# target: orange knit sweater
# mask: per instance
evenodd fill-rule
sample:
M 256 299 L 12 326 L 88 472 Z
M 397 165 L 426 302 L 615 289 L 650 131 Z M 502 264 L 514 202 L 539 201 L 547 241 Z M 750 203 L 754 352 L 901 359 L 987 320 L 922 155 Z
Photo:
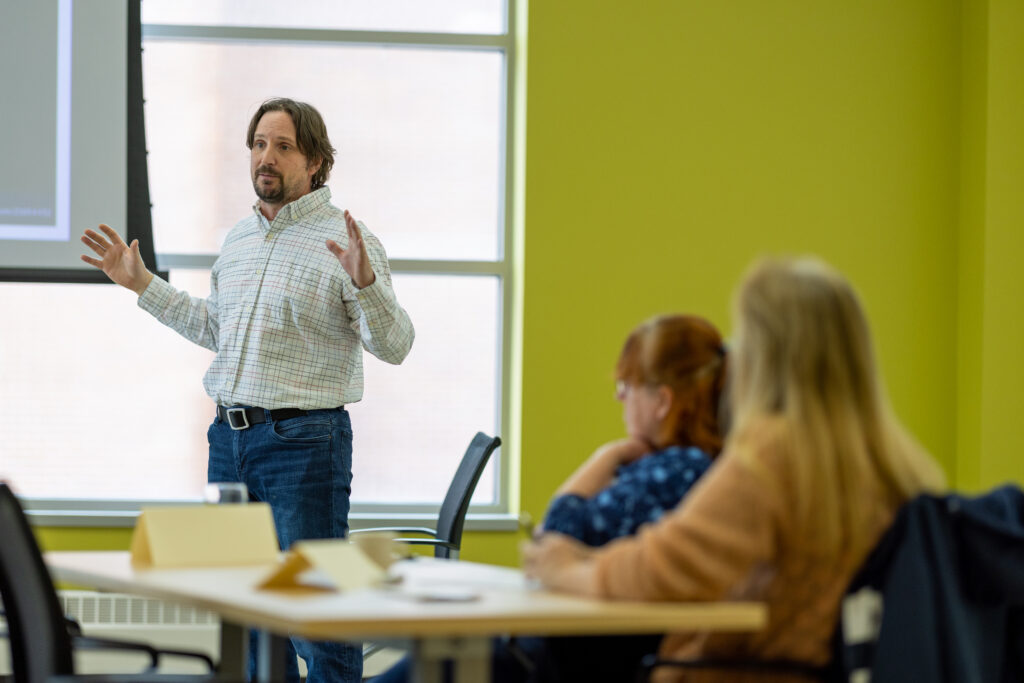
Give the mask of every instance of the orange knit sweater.
M 661 656 L 796 660 L 819 666 L 830 660 L 830 640 L 836 626 L 841 595 L 865 556 L 845 551 L 831 555 L 811 549 L 801 536 L 792 499 L 792 474 L 778 430 L 761 430 L 750 459 L 744 460 L 727 449 L 679 507 L 655 524 L 644 527 L 636 536 L 616 540 L 595 556 L 599 590 L 605 597 L 649 601 L 754 600 L 767 602 L 770 620 L 766 629 L 751 633 L 676 633 L 667 635 L 660 648 Z M 736 672 L 703 673 L 661 667 L 656 673 L 655 681 L 739 681 L 745 679 Z M 848 494 L 875 497 L 877 513 L 870 522 L 875 540 L 892 521 L 895 510 L 878 485 Z M 789 680 L 761 675 L 749 680 Z

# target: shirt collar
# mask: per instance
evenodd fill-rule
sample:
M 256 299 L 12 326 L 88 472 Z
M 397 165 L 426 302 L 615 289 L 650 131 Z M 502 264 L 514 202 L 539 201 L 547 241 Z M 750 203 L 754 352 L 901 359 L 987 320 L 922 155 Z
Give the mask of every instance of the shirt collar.
M 277 226 L 284 227 L 289 224 L 297 222 L 310 213 L 329 203 L 331 196 L 330 190 L 327 186 L 323 186 L 283 206 L 276 216 L 274 222 Z M 264 232 L 268 232 L 271 226 L 260 210 L 260 204 L 258 200 L 252 207 L 259 220 Z

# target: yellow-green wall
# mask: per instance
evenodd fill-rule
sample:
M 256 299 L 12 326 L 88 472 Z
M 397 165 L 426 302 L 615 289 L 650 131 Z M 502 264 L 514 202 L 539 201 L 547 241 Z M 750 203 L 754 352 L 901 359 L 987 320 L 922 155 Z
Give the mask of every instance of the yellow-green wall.
M 1018 262 L 1024 250 L 1024 204 L 1020 201 L 1024 175 L 1024 92 L 1019 85 L 1024 74 L 1024 4 L 1011 0 L 963 0 L 963 70 L 961 189 L 958 272 L 959 276 L 958 433 L 955 483 L 968 490 L 984 489 L 1006 481 L 1024 482 L 1021 432 L 1017 424 L 1024 367 L 1018 348 L 1024 329 L 1024 274 Z
M 672 2 L 534 2 L 530 7 L 526 213 L 523 433 L 523 503 L 530 512 L 540 513 L 552 489 L 598 442 L 621 433 L 620 409 L 611 396 L 610 370 L 625 333 L 646 315 L 677 309 L 705 314 L 729 332 L 729 296 L 749 261 L 765 252 L 816 253 L 836 265 L 856 283 L 868 308 L 890 392 L 898 412 L 948 469 L 954 462 L 955 440 L 957 243 L 960 37 L 958 4 L 950 2 Z
M 602 0 L 533 0 L 528 9 L 527 37 L 525 215 L 520 489 L 522 507 L 539 518 L 553 489 L 597 444 L 622 434 L 620 407 L 612 398 L 611 371 L 620 343 L 636 322 L 661 311 L 702 313 L 728 333 L 730 293 L 748 263 L 760 253 L 816 253 L 836 265 L 855 282 L 867 306 L 891 397 L 898 413 L 962 486 L 979 487 L 1022 476 L 1019 431 L 1015 429 L 1016 388 L 1024 385 L 1024 365 L 1014 347 L 1021 334 L 1022 269 L 1014 266 L 1022 247 L 1024 136 L 1021 132 L 1024 67 L 1024 15 L 1016 0 L 737 1 L 664 0 L 636 3 Z M 463 557 L 515 564 L 517 534 L 470 533 Z M 100 531 L 53 532 L 45 541 L 66 547 L 127 541 L 127 536 Z
M 981 400 L 983 382 L 984 258 L 988 53 L 988 1 L 964 0 L 962 7 L 961 133 L 960 148 L 960 195 L 958 245 L 958 296 L 957 300 L 958 374 L 956 399 L 957 419 L 956 481 L 973 489 L 980 487 L 981 430 L 983 411 Z
M 619 408 L 611 399 L 610 369 L 622 338 L 632 325 L 650 314 L 667 310 L 701 311 L 728 332 L 730 295 L 746 264 L 763 252 L 813 252 L 834 263 L 855 282 L 868 309 L 895 410 L 938 458 L 957 487 L 984 488 L 1008 479 L 1024 482 L 1022 441 L 1015 417 L 1024 370 L 1016 345 L 1022 337 L 1024 272 L 1014 265 L 1022 252 L 1024 157 L 1024 6 L 1012 0 L 819 2 L 799 1 L 600 3 L 571 1 L 530 5 L 526 211 L 522 503 L 536 517 L 553 489 L 593 446 L 620 433 Z
M 44 550 L 128 550 L 132 529 L 120 528 L 45 527 L 37 527 L 36 531 L 39 543 Z
M 987 88 L 985 100 L 985 184 L 981 288 L 981 389 L 977 404 L 981 407 L 980 436 L 977 459 L 977 485 L 985 487 L 1007 480 L 1024 481 L 1024 441 L 1019 423 L 1024 385 L 1024 365 L 1019 347 L 1024 335 L 1024 270 L 1021 266 L 1024 244 L 1024 88 L 1024 5 L 1017 0 L 992 0 L 988 3 Z

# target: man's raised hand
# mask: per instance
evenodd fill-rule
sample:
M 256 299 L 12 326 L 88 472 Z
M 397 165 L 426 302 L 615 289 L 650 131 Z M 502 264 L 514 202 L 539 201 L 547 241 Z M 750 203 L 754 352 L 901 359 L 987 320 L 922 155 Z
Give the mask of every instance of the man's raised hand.
M 333 240 L 326 240 L 327 249 L 335 256 L 343 268 L 350 277 L 357 288 L 361 289 L 375 283 L 375 274 L 370 263 L 366 248 L 356 221 L 346 209 L 344 213 L 348 236 L 348 249 L 343 249 Z
M 80 256 L 83 261 L 103 271 L 112 281 L 141 295 L 149 284 L 153 277 L 144 264 L 140 254 L 137 239 L 132 242 L 130 246 L 126 244 L 119 234 L 107 225 L 100 223 L 99 228 L 103 235 L 87 228 L 80 241 L 99 256 L 99 260 L 85 255 Z

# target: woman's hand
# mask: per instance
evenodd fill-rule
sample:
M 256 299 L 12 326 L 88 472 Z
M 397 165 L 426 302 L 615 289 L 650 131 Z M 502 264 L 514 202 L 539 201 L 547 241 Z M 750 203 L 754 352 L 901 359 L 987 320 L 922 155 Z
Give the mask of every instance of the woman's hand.
M 597 596 L 596 575 L 593 558 L 595 551 L 570 537 L 559 533 L 546 533 L 535 541 L 522 543 L 521 550 L 524 570 L 527 576 L 537 580 L 544 586 L 558 591 L 581 595 Z

